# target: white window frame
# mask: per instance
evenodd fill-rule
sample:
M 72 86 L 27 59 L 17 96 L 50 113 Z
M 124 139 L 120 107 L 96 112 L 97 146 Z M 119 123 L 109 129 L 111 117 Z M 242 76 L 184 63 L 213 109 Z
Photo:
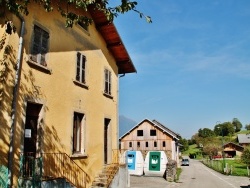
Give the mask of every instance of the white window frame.
M 33 36 L 31 50 L 31 60 L 43 66 L 47 67 L 47 58 L 49 43 L 49 33 L 37 25 L 34 25 Z
M 111 71 L 110 71 L 107 69 L 105 69 L 104 72 L 104 93 L 111 96 L 112 93 L 111 92 L 112 86 Z

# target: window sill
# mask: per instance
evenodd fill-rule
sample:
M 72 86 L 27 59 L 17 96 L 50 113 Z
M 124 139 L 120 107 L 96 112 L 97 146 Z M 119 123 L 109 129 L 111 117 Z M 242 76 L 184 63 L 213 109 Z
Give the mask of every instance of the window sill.
M 44 66 L 39 64 L 39 63 L 33 61 L 29 58 L 27 61 L 27 62 L 29 65 L 31 67 L 46 73 L 48 74 L 52 74 L 52 70 L 47 67 Z
M 113 96 L 109 94 L 105 93 L 103 93 L 104 96 L 108 98 L 113 99 Z
M 77 153 L 74 154 L 69 157 L 72 159 L 77 159 L 86 158 L 89 156 L 87 154 Z
M 73 83 L 78 86 L 86 89 L 89 89 L 89 86 L 84 83 L 82 83 L 76 80 L 73 80 Z

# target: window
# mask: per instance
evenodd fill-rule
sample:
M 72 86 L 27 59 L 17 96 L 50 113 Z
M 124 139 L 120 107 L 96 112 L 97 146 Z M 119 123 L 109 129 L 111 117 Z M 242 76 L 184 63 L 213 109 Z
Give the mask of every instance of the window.
M 166 147 L 165 141 L 163 141 L 162 144 L 163 147 Z
M 156 136 L 156 130 L 155 129 L 151 129 L 150 132 L 150 136 Z
M 143 130 L 137 130 L 137 136 L 143 136 Z
M 49 33 L 42 29 L 36 25 L 34 27 L 33 40 L 31 52 L 31 59 L 41 65 L 46 66 L 47 66 L 46 59 L 46 55 L 48 51 Z
M 158 142 L 154 141 L 154 147 L 157 147 L 157 143 Z
M 146 140 L 145 146 L 148 147 L 148 142 Z
M 140 147 L 140 142 L 137 142 L 137 147 Z
M 76 74 L 76 80 L 82 83 L 85 83 L 85 74 L 86 70 L 85 72 L 86 57 L 80 53 L 78 51 L 77 55 L 77 59 Z
M 129 147 L 132 147 L 132 142 L 129 142 Z
M 79 113 L 76 113 L 75 111 L 74 115 L 73 130 L 73 153 L 82 153 L 84 152 L 83 147 L 83 119 L 84 115 Z
M 88 25 L 83 21 L 78 21 L 78 25 L 83 29 L 86 31 L 88 31 Z
M 111 72 L 108 70 L 106 68 L 104 73 L 105 75 L 105 80 L 104 93 L 110 95 L 111 95 Z

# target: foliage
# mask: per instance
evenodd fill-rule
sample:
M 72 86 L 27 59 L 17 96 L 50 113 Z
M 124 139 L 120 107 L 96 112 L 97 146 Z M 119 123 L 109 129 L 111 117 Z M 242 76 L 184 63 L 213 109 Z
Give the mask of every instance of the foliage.
M 187 151 L 189 148 L 188 140 L 181 138 L 179 141 L 179 143 L 183 146 L 180 147 L 182 152 L 185 151 Z
M 222 150 L 222 146 L 218 144 L 214 143 L 211 143 L 211 142 L 207 144 L 203 147 L 203 153 L 210 156 L 218 155 L 218 151 Z
M 246 124 L 245 127 L 246 130 L 250 130 L 250 124 Z
M 249 166 L 250 168 L 250 147 L 246 147 L 243 152 L 241 156 L 241 158 L 242 162 Z
M 34 2 L 38 4 L 44 8 L 46 12 L 50 12 L 55 9 L 60 12 L 60 13 L 65 19 L 65 27 L 71 27 L 80 21 L 87 26 L 92 23 L 92 19 L 84 14 L 86 12 L 91 8 L 101 11 L 106 15 L 107 19 L 112 22 L 114 18 L 121 14 L 131 11 L 137 12 L 142 19 L 142 17 L 146 18 L 147 22 L 152 23 L 151 17 L 145 15 L 141 12 L 136 9 L 137 4 L 136 0 L 131 2 L 128 0 L 120 0 L 119 4 L 115 6 L 109 6 L 109 0 L 83 0 L 85 1 L 79 0 L 60 0 L 56 3 L 51 0 L 34 0 Z M 7 10 L 17 15 L 29 15 L 29 4 L 32 3 L 28 0 L 0 0 L 0 17 L 4 17 Z M 82 10 L 79 13 L 74 10 Z
M 198 132 L 198 136 L 201 137 L 205 138 L 210 137 L 211 137 L 215 136 L 214 132 L 212 132 L 214 131 L 208 128 L 203 128 L 205 129 L 199 129 Z
M 236 118 L 234 118 L 232 122 L 233 125 L 235 129 L 235 132 L 239 132 L 240 131 L 242 127 L 242 123 Z
M 214 133 L 218 136 L 229 136 L 234 134 L 235 132 L 234 125 L 230 122 L 223 122 L 225 123 L 215 125 L 214 129 Z

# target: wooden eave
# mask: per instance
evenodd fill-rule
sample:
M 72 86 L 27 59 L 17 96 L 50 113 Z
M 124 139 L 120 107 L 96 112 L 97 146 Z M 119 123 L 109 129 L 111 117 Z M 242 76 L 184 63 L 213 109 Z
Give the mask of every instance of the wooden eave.
M 106 43 L 107 47 L 115 58 L 117 66 L 118 66 L 118 74 L 134 73 L 136 70 L 130 57 L 123 43 L 121 38 L 118 33 L 114 24 L 114 23 L 108 21 L 104 13 L 100 11 L 90 8 L 90 13 L 93 20 L 97 29 L 103 37 Z

